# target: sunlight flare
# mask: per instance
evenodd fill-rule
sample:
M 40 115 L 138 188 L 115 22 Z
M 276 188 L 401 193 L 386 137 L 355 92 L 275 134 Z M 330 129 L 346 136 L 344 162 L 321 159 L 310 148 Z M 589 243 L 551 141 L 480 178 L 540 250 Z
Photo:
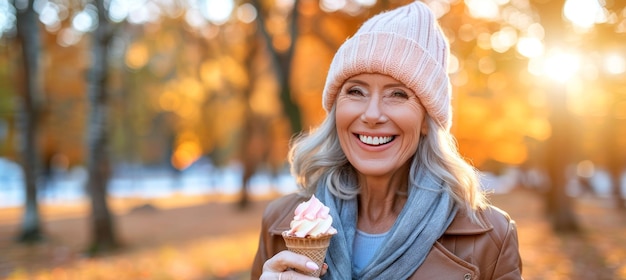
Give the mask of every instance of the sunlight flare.
M 494 19 L 498 18 L 500 13 L 499 8 L 498 1 L 494 0 L 465 0 L 465 4 L 469 10 L 470 15 L 474 18 Z
M 544 51 L 544 46 L 541 40 L 537 38 L 531 37 L 521 37 L 518 41 L 516 46 L 518 53 L 528 58 L 532 58 L 537 57 L 542 55 Z
M 555 49 L 543 57 L 538 57 L 534 58 L 529 61 L 528 70 L 531 74 L 538 76 L 544 76 L 552 80 L 562 83 L 564 83 L 574 78 L 581 68 L 581 58 L 579 54 L 573 52 L 558 50 Z
M 626 60 L 623 55 L 617 54 L 618 53 L 613 53 L 607 55 L 604 60 L 604 67 L 606 72 L 610 74 L 617 75 L 622 74 L 626 72 Z
M 234 9 L 234 2 L 231 0 L 208 0 L 202 4 L 202 13 L 205 18 L 211 22 L 217 25 L 222 25 L 228 21 Z
M 601 22 L 606 21 L 606 16 L 604 16 L 603 8 L 597 0 L 566 0 L 563 9 L 563 14 L 565 18 L 571 22 L 576 26 L 587 29 L 593 27 L 596 22 Z

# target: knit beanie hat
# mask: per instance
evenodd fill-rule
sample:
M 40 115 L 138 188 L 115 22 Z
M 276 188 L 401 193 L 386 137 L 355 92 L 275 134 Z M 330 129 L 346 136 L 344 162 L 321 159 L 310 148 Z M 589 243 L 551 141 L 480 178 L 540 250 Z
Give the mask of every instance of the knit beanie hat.
M 346 80 L 361 73 L 376 73 L 385 74 L 396 79 L 415 92 L 428 114 L 445 129 L 449 131 L 451 124 L 451 88 L 447 72 L 447 59 L 449 52 L 449 46 L 434 16 L 428 7 L 422 3 L 417 1 L 410 4 L 376 15 L 365 22 L 356 33 L 341 46 L 335 55 L 330 66 L 323 93 L 323 107 L 328 113 L 334 104 L 338 93 Z

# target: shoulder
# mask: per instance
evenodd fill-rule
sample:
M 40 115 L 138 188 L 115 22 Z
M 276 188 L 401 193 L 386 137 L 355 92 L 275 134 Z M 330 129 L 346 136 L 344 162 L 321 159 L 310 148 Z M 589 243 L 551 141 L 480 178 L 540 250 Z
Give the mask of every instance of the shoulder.
M 304 201 L 305 201 L 305 197 L 304 197 L 298 193 L 292 193 L 280 197 L 273 200 L 268 204 L 265 210 L 265 215 L 277 214 L 282 213 L 289 209 L 295 208 L 299 204 Z M 288 213 L 291 214 L 293 213 Z
M 476 267 L 481 279 L 520 279 L 521 269 L 521 263 L 515 223 L 508 213 L 494 206 L 489 206 L 479 210 L 475 213 L 480 223 L 474 222 L 464 211 L 459 211 L 453 221 L 439 241 L 442 246 L 456 258 L 460 259 L 462 263 L 468 263 Z
M 451 224 L 445 232 L 442 239 L 446 245 L 453 245 L 448 243 L 455 240 L 458 244 L 466 244 L 458 242 L 461 240 L 467 241 L 467 246 L 473 248 L 478 251 L 494 251 L 485 255 L 497 256 L 502 248 L 512 245 L 517 246 L 517 231 L 515 223 L 508 213 L 497 207 L 491 205 L 483 209 L 480 209 L 475 213 L 480 223 L 474 221 L 463 211 L 459 211 Z
M 289 223 L 293 217 L 294 210 L 301 202 L 305 201 L 305 197 L 304 197 L 298 193 L 293 193 L 278 198 L 270 202 L 267 206 L 264 212 L 263 217 L 263 223 L 267 228 L 271 232 L 277 232 L 289 229 Z
M 495 206 L 490 206 L 485 209 L 478 211 L 477 215 L 485 224 L 492 228 L 489 232 L 489 236 L 493 239 L 494 243 L 499 244 L 505 244 L 510 237 L 512 233 L 516 235 L 516 228 L 515 221 L 511 218 L 509 214 L 503 210 Z
M 509 214 L 497 207 L 490 205 L 483 209 L 476 210 L 476 216 L 480 223 L 473 221 L 465 211 L 461 210 L 459 211 L 448 228 L 445 233 L 455 235 L 465 235 L 480 234 L 492 231 L 499 232 L 506 232 L 514 222 L 509 215 Z

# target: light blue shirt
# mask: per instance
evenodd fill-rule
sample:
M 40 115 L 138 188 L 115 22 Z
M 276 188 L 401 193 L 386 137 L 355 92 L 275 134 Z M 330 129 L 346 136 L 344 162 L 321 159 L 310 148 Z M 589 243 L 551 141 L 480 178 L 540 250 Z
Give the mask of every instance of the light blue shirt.
M 369 264 L 374 255 L 383 242 L 387 236 L 389 232 L 378 234 L 372 234 L 361 231 L 357 229 L 356 232 L 353 245 L 352 263 L 353 269 L 358 273 Z

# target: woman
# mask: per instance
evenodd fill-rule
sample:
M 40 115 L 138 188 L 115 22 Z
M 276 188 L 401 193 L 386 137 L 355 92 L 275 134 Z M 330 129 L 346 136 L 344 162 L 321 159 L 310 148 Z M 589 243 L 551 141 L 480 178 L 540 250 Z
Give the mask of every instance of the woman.
M 280 233 L 288 229 L 295 207 L 313 194 L 328 206 L 338 233 L 332 238 L 323 269 L 323 279 L 521 279 L 521 266 L 515 225 L 507 214 L 488 204 L 480 188 L 475 169 L 463 160 L 456 149 L 455 142 L 450 132 L 451 120 L 450 85 L 446 70 L 449 47 L 432 13 L 423 3 L 416 2 L 373 17 L 363 24 L 356 34 L 342 45 L 332 61 L 323 93 L 323 105 L 328 114 L 319 128 L 296 139 L 291 148 L 289 157 L 292 170 L 303 192 L 285 196 L 271 203 L 265 211 L 259 248 L 252 269 L 252 279 L 314 279 L 292 270 L 313 271 L 318 267 L 306 257 L 287 251 Z

